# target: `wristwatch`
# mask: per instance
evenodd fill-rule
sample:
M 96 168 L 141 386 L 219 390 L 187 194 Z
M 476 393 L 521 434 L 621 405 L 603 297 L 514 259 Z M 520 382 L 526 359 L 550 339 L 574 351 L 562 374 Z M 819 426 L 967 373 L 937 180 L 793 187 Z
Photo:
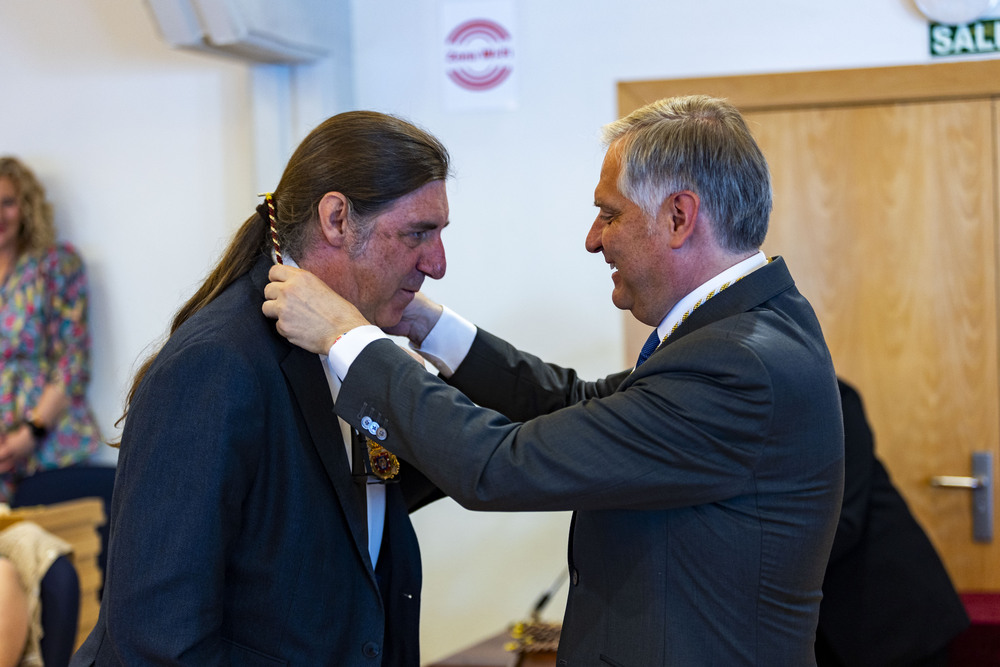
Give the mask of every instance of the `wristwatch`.
M 40 443 L 45 439 L 48 434 L 48 428 L 33 418 L 27 421 L 28 426 L 36 443 Z

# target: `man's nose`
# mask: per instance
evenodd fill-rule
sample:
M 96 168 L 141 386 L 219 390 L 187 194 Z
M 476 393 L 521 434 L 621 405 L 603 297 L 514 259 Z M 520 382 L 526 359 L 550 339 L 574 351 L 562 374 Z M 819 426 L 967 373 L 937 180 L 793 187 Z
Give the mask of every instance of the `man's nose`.
M 440 279 L 445 275 L 446 269 L 446 259 L 444 247 L 441 239 L 437 239 L 427 250 L 422 256 L 417 268 L 424 274 L 433 279 Z
M 590 228 L 585 239 L 585 246 L 588 251 L 592 253 L 596 253 L 601 251 L 603 246 L 602 241 L 602 233 L 603 225 L 600 220 L 595 220 L 594 224 Z

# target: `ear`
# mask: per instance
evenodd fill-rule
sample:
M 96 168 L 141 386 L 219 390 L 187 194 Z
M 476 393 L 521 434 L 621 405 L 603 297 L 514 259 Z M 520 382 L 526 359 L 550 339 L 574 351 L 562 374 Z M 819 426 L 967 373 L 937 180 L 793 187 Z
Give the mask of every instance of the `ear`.
M 699 219 L 700 197 L 695 193 L 689 190 L 684 190 L 672 194 L 666 198 L 661 206 L 657 219 L 658 224 L 662 225 L 669 238 L 671 248 L 678 249 L 682 247 L 694 233 Z
M 318 206 L 318 212 L 321 235 L 331 247 L 343 247 L 346 242 L 348 214 L 349 210 L 348 199 L 340 192 L 328 192 L 320 200 Z

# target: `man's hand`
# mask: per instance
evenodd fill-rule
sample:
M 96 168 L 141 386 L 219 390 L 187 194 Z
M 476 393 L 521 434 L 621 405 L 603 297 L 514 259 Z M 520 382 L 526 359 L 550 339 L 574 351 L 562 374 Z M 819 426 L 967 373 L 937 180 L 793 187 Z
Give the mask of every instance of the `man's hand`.
M 443 306 L 432 301 L 421 292 L 417 292 L 414 299 L 406 307 L 398 324 L 392 327 L 383 328 L 386 334 L 404 336 L 416 345 L 420 345 L 437 322 L 443 311 Z
M 351 329 L 370 324 L 351 303 L 344 299 L 313 274 L 307 271 L 284 265 L 273 265 L 269 271 L 270 282 L 264 289 L 265 301 L 262 306 L 263 315 L 276 320 L 277 331 L 294 344 L 316 354 L 327 354 L 338 337 Z

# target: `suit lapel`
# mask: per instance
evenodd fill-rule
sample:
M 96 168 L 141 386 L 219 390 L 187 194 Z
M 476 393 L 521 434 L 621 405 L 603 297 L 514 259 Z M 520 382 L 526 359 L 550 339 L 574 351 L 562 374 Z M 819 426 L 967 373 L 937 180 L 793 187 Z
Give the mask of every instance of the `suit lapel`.
M 374 577 L 367 541 L 367 510 L 358 493 L 351 472 L 329 388 L 320 360 L 317 355 L 290 344 L 275 331 L 275 335 L 289 353 L 279 362 L 304 419 L 309 437 L 335 490 L 357 548 Z M 252 270 L 251 278 L 262 295 L 267 281 L 267 272 L 271 263 L 263 257 Z
M 367 541 L 367 511 L 359 496 L 352 476 L 341 436 L 340 424 L 334 411 L 326 379 L 317 356 L 295 347 L 281 363 L 282 370 L 291 387 L 304 418 L 310 439 L 320 458 L 344 511 L 357 547 L 371 570 L 371 564 Z
M 772 261 L 716 295 L 692 313 L 668 338 L 665 345 L 669 345 L 687 334 L 715 321 L 748 311 L 773 298 L 782 292 L 795 285 L 782 258 L 776 256 Z

